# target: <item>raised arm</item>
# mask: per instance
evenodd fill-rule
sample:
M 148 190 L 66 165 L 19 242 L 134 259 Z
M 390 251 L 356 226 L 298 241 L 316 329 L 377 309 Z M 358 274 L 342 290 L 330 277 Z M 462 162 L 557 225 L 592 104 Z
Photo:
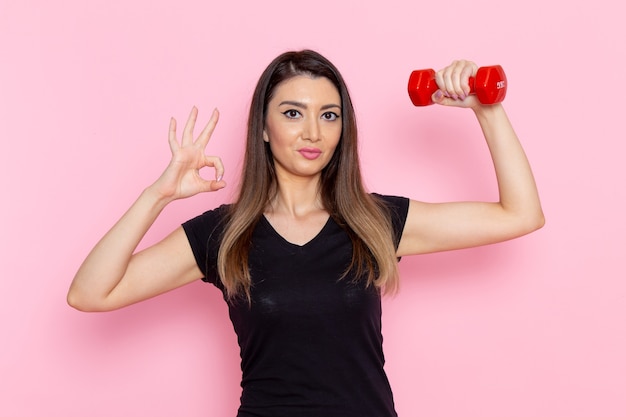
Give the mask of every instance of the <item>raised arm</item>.
M 433 101 L 441 105 L 469 108 L 473 110 L 481 127 L 494 164 L 499 192 L 499 202 L 477 202 L 427 203 L 411 200 L 408 217 L 398 251 L 398 256 L 452 250 L 489 244 L 516 238 L 543 227 L 544 218 L 534 178 L 524 151 L 501 104 L 483 105 L 473 96 L 469 95 L 469 77 L 475 75 L 477 68 L 473 62 L 456 60 L 453 64 L 437 73 L 437 83 L 440 89 L 433 96 Z
M 192 135 L 198 112 L 194 106 L 186 124 L 180 144 L 176 137 L 176 121 L 171 119 L 168 136 L 172 157 L 167 168 L 155 183 L 145 189 L 131 207 L 94 247 L 80 267 L 69 289 L 67 300 L 72 307 L 85 311 L 102 311 L 113 310 L 158 295 L 202 277 L 182 227 L 178 228 L 160 242 L 135 254 L 137 246 L 163 209 L 174 200 L 189 197 L 202 192 L 217 191 L 226 185 L 222 178 L 224 171 L 221 160 L 217 157 L 205 155 L 205 149 L 218 121 L 219 115 L 216 109 L 206 126 L 195 141 Z M 202 167 L 215 167 L 216 180 L 204 180 L 198 172 Z

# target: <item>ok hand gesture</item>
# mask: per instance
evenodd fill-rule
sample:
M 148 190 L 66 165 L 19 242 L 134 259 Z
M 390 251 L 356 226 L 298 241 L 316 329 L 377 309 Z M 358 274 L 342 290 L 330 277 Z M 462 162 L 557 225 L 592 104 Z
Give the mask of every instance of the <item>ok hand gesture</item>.
M 227 184 L 222 180 L 224 169 L 221 159 L 216 156 L 209 156 L 205 154 L 205 150 L 219 119 L 219 111 L 214 110 L 209 121 L 198 137 L 194 139 L 193 132 L 199 110 L 194 105 L 186 123 L 180 143 L 176 136 L 176 120 L 172 117 L 169 127 L 169 144 L 172 154 L 170 162 L 166 169 L 153 186 L 162 197 L 168 200 L 175 200 L 190 197 L 199 193 L 218 190 L 224 188 Z M 200 175 L 200 169 L 211 166 L 215 171 L 215 180 L 207 180 Z

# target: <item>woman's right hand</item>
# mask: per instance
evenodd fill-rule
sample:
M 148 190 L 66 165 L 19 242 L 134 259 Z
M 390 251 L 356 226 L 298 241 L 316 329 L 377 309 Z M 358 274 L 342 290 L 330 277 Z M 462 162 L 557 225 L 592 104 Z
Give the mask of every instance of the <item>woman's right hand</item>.
M 227 185 L 222 179 L 224 171 L 220 158 L 205 155 L 205 149 L 218 121 L 219 114 L 216 109 L 199 137 L 194 140 L 193 133 L 198 111 L 194 106 L 186 124 L 180 143 L 176 138 L 176 123 L 173 118 L 170 123 L 169 140 L 172 156 L 170 163 L 159 179 L 145 190 L 121 218 L 98 242 L 78 270 L 68 293 L 68 303 L 79 310 L 88 311 L 104 311 L 113 310 L 160 294 L 200 278 L 202 274 L 198 267 L 182 226 L 159 242 L 136 253 L 137 247 L 164 207 L 173 200 L 188 197 L 202 192 L 219 190 Z M 207 180 L 202 178 L 199 171 L 206 167 L 214 167 L 216 180 Z
M 217 109 L 214 110 L 209 121 L 198 137 L 194 140 L 193 132 L 199 110 L 194 105 L 192 109 L 179 142 L 176 136 L 176 120 L 172 117 L 169 127 L 169 144 L 172 154 L 170 162 L 166 169 L 156 182 L 150 187 L 163 198 L 169 201 L 190 197 L 199 193 L 219 190 L 227 186 L 223 180 L 224 168 L 221 159 L 216 156 L 209 156 L 205 154 L 205 150 L 219 119 L 219 113 Z M 200 175 L 200 169 L 211 166 L 215 171 L 215 180 L 207 180 Z

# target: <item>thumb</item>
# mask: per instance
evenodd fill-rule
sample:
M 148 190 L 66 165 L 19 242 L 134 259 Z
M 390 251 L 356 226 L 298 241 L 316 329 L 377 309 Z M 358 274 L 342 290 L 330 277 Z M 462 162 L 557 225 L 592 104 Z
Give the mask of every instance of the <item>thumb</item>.
M 209 187 L 207 191 L 217 191 L 223 188 L 227 185 L 225 181 L 221 179 L 218 180 L 208 181 L 208 187 Z
M 431 97 L 431 99 L 434 103 L 439 104 L 443 104 L 443 103 L 446 98 L 442 90 L 438 89 Z

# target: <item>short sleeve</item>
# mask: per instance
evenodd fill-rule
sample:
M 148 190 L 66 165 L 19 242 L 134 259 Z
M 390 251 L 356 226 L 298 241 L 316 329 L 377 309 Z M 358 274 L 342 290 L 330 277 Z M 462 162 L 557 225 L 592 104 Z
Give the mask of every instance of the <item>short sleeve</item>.
M 389 210 L 390 218 L 393 230 L 394 245 L 396 249 L 398 248 L 408 214 L 409 203 L 409 199 L 405 197 L 381 195 L 379 194 L 372 194 L 381 200 Z
M 183 223 L 182 226 L 186 234 L 197 264 L 204 276 L 203 281 L 212 283 L 221 288 L 221 283 L 218 278 L 217 269 L 217 257 L 224 228 L 228 205 L 223 205 L 215 209 L 204 213 Z

